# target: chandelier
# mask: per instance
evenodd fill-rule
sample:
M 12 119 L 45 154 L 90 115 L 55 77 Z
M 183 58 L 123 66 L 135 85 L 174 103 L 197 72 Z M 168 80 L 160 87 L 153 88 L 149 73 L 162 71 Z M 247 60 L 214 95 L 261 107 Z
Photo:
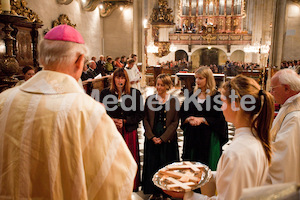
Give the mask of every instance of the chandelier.
M 269 53 L 270 46 L 268 45 L 261 45 L 257 43 L 253 44 L 255 45 L 249 45 L 248 43 L 248 45 L 244 47 L 244 52 L 249 53 L 258 53 L 265 54 Z

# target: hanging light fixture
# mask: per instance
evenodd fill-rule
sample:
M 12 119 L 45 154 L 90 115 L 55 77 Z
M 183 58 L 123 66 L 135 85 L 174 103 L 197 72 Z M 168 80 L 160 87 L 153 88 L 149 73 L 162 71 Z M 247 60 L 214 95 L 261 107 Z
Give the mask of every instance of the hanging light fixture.
M 150 42 L 150 43 L 147 47 L 147 53 L 158 53 L 158 47 L 154 45 L 154 42 Z

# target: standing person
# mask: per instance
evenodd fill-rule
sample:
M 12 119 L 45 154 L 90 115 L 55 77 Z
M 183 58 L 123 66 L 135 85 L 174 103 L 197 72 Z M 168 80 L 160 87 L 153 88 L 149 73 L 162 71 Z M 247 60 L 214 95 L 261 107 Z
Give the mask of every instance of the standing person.
M 271 94 L 265 91 L 261 90 L 259 85 L 255 80 L 242 75 L 241 74 L 224 84 L 221 91 L 223 104 L 222 108 L 226 121 L 233 123 L 236 128 L 234 137 L 232 142 L 224 151 L 218 163 L 217 170 L 210 181 L 211 190 L 211 194 L 215 195 L 214 187 L 216 187 L 218 196 L 209 197 L 205 195 L 189 192 L 184 195 L 184 200 L 203 200 L 207 199 L 234 200 L 238 200 L 242 194 L 242 190 L 246 188 L 257 187 L 263 185 L 266 179 L 268 172 L 268 168 L 271 162 L 271 136 L 270 131 L 274 114 L 274 103 Z M 252 103 L 246 102 L 250 95 Z M 207 184 L 200 189 L 202 190 Z
M 133 59 L 129 59 L 127 62 L 127 64 L 125 68 L 126 72 L 127 71 L 130 82 L 130 83 L 132 87 L 137 89 L 140 90 L 140 83 L 139 85 L 141 78 L 140 73 L 137 67 L 133 67 L 135 66 L 135 60 Z
M 134 75 L 136 83 L 135 84 L 133 87 L 139 90 L 141 90 L 140 82 L 141 78 L 141 74 L 137 66 L 137 55 L 135 54 L 131 54 L 129 57 L 134 60 L 134 64 L 132 70 L 135 74 Z M 128 64 L 128 61 L 127 62 Z
M 24 80 L 19 80 L 21 81 L 17 82 L 16 86 L 19 86 L 26 82 L 28 80 L 35 75 L 35 71 L 33 67 L 28 65 L 29 66 L 25 66 L 22 70 L 22 71 L 24 75 Z
M 112 120 L 106 113 L 102 105 L 84 93 L 78 82 L 81 74 L 84 62 L 84 55 L 88 53 L 83 39 L 79 32 L 70 26 L 66 25 L 60 25 L 55 27 L 46 34 L 40 45 L 40 62 L 45 68 L 19 87 L 7 90 L 0 94 L 0 179 L 0 197 L 6 199 L 126 199 L 131 199 L 133 182 L 137 167 L 131 154 L 121 136 L 117 134 L 117 130 Z
M 177 129 L 179 121 L 179 100 L 166 92 L 172 87 L 172 81 L 169 75 L 161 74 L 157 77 L 156 86 L 157 94 L 151 96 L 147 98 L 145 108 L 145 116 L 144 121 L 145 132 L 144 155 L 143 178 L 143 190 L 145 194 L 152 194 L 151 199 L 157 199 L 163 192 L 153 184 L 152 179 L 155 172 L 166 165 L 179 160 L 177 137 Z M 156 108 L 155 112 L 152 108 Z
M 131 152 L 138 166 L 140 165 L 139 148 L 137 132 L 138 124 L 144 117 L 143 106 L 143 100 L 140 91 L 130 87 L 130 85 L 127 73 L 123 68 L 117 68 L 113 74 L 111 86 L 101 91 L 100 97 L 100 101 L 105 105 L 108 115 L 112 118 L 120 133 L 123 137 Z M 134 187 L 134 191 L 138 191 L 138 189 L 140 182 L 140 172 L 139 168 L 135 178 Z
M 271 131 L 273 138 L 274 153 L 268 176 L 267 183 L 271 184 L 293 182 L 300 184 L 300 77 L 296 72 L 290 69 L 284 69 L 277 72 L 271 79 L 271 94 L 274 96 L 276 103 L 281 104 L 279 112 L 274 121 Z
M 96 68 L 96 73 L 99 74 L 101 73 L 102 76 L 105 76 L 106 74 L 104 66 L 105 65 L 104 56 L 102 55 L 100 55 L 99 61 L 96 62 L 97 67 Z
M 216 84 L 211 70 L 207 67 L 200 67 L 195 71 L 196 85 L 194 92 L 190 94 L 190 98 L 195 98 L 195 101 L 191 101 L 187 98 L 183 103 L 180 111 L 181 123 L 181 127 L 184 131 L 183 160 L 198 161 L 207 165 L 213 170 L 216 170 L 218 160 L 222 151 L 222 147 L 228 140 L 228 132 L 227 123 L 225 120 L 221 110 L 215 108 L 221 106 L 216 103 L 221 102 L 220 98 L 220 94 L 216 89 Z

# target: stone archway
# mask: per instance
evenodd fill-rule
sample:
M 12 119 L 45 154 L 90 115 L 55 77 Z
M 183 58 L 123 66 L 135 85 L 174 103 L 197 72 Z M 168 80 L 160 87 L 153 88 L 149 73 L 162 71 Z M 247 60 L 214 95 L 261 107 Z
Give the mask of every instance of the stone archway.
M 230 61 L 237 62 L 244 62 L 245 58 L 245 53 L 241 50 L 237 50 L 233 52 L 230 57 Z
M 186 51 L 182 50 L 177 50 L 175 53 L 175 61 L 184 60 L 184 58 L 187 62 L 188 60 L 188 53 L 187 55 Z
M 209 48 L 202 48 L 193 52 L 191 57 L 192 63 L 192 65 L 194 69 L 199 67 L 201 65 L 208 65 L 213 64 L 220 65 L 224 65 L 227 59 L 226 53 L 222 50 L 217 48 L 207 49 Z
M 207 48 L 203 49 L 202 48 L 201 56 L 200 65 L 208 65 L 206 66 L 213 65 L 217 65 L 217 67 L 219 63 L 218 60 L 218 53 L 219 55 L 218 49 L 214 48 L 209 49 Z

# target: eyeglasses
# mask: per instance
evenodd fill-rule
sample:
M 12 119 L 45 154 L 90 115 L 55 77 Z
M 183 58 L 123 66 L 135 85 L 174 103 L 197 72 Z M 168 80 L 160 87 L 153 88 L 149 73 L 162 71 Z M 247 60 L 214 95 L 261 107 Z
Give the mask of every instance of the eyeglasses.
M 281 85 L 274 86 L 270 86 L 270 92 L 273 92 L 274 90 L 274 88 L 276 88 L 282 85 L 280 84 Z

